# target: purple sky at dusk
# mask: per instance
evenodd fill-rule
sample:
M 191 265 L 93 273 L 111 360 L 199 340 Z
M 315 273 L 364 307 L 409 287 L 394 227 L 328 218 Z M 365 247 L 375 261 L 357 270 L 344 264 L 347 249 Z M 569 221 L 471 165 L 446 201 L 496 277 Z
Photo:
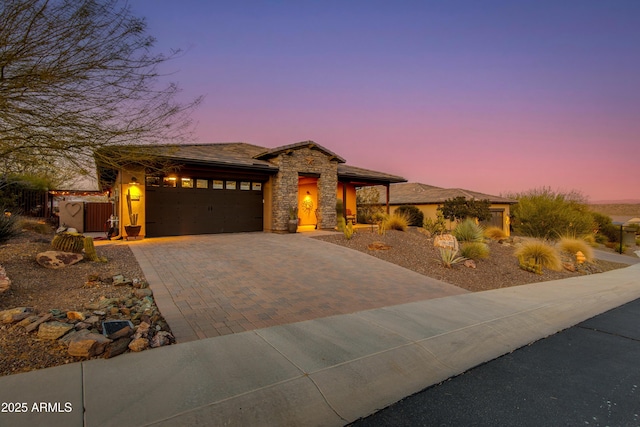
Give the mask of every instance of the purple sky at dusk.
M 591 200 L 640 198 L 640 0 L 467 1 L 278 1 L 130 0 L 133 13 L 147 19 L 149 33 L 157 38 L 156 52 L 181 47 L 186 52 L 161 69 L 182 87 L 185 101 L 204 94 L 205 100 L 195 113 L 197 142 L 248 142 L 269 148 L 311 139 L 342 156 L 352 165 L 400 175 L 411 181 L 449 188 L 458 187 L 496 195 L 546 186 L 562 190 L 579 190 Z

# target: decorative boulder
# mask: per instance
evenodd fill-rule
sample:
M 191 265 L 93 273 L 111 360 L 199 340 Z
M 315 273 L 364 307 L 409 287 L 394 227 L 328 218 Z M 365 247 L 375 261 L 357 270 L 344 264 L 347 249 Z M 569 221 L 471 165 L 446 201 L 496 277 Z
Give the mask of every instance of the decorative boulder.
M 11 281 L 10 280 L 7 276 L 5 270 L 1 265 L 0 268 L 0 295 L 10 289 L 11 285 Z
M 443 234 L 435 237 L 434 240 L 434 246 L 439 248 L 450 249 L 456 252 L 460 249 L 456 237 L 450 234 Z
M 81 254 L 65 252 L 53 251 L 48 251 L 37 254 L 36 259 L 37 263 L 44 267 L 52 269 L 58 269 L 66 267 L 66 266 L 75 264 L 83 260 L 83 255 Z

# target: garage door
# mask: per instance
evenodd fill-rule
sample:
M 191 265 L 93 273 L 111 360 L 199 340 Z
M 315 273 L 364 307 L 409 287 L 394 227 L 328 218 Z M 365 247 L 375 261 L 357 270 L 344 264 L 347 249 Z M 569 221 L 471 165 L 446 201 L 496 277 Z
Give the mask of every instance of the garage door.
M 163 177 L 146 177 L 146 236 L 151 237 L 236 232 L 263 231 L 263 195 L 261 182 L 223 179 L 202 179 Z

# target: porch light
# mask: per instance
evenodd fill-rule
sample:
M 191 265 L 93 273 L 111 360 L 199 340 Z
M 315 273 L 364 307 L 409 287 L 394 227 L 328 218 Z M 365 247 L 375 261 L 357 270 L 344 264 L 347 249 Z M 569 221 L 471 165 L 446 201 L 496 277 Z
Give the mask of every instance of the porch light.
M 129 184 L 132 185 L 138 185 L 138 179 L 134 176 L 132 176 L 130 181 Z
M 129 188 L 127 191 L 127 194 L 131 201 L 140 201 L 141 197 L 141 192 L 139 187 L 138 186 L 137 182 L 132 182 Z M 134 179 L 136 178 L 132 178 L 132 181 Z

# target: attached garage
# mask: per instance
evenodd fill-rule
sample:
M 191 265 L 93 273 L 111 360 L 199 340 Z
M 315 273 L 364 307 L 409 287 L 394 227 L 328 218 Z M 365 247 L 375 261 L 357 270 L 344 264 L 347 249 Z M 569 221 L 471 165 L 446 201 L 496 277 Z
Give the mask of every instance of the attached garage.
M 249 179 L 223 178 L 159 177 L 147 176 L 145 184 L 146 206 L 146 235 L 150 237 L 238 232 L 263 231 L 263 182 Z
M 405 182 L 404 178 L 379 172 L 344 165 L 344 159 L 311 140 L 270 149 L 245 143 L 141 145 L 111 147 L 96 152 L 96 163 L 101 187 L 108 190 L 114 205 L 120 236 L 128 238 L 267 231 L 287 231 L 292 213 L 298 211 L 298 225 L 322 229 L 333 229 L 336 225 L 336 200 L 342 198 L 348 208 L 355 199 L 355 186 L 378 184 L 386 186 L 393 182 Z M 348 201 L 346 194 L 353 195 Z

